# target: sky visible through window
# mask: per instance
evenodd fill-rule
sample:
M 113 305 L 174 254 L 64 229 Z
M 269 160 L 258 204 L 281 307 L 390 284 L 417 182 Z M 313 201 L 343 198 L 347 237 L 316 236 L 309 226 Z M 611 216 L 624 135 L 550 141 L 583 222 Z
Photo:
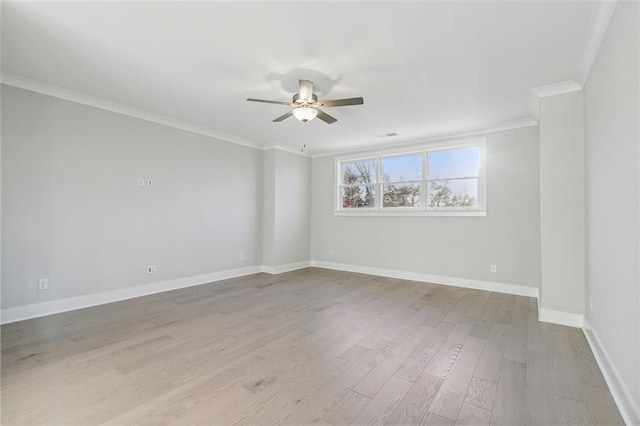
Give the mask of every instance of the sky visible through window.
M 422 180 L 422 155 L 420 154 L 406 156 L 382 158 L 383 176 L 385 182 L 394 182 L 417 181 Z
M 464 148 L 451 150 L 429 152 L 429 162 L 428 167 L 430 179 L 438 178 L 467 177 L 478 176 L 479 168 L 479 147 L 468 147 Z
M 429 162 L 428 167 L 430 179 L 439 178 L 466 177 L 478 176 L 479 168 L 479 150 L 476 146 L 444 151 L 434 151 L 429 153 Z M 422 157 L 420 154 L 403 156 L 383 158 L 383 175 L 386 182 L 418 181 L 422 180 Z

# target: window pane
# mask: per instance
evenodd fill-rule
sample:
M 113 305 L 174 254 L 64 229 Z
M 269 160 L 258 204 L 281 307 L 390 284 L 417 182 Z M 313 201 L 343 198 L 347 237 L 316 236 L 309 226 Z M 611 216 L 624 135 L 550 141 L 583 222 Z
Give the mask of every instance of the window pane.
M 397 184 L 392 184 L 384 185 L 383 192 L 383 207 L 420 207 L 421 203 L 420 190 L 420 184 L 416 183 L 410 183 L 406 184 L 401 183 Z
M 429 193 L 428 195 L 429 201 L 428 207 L 473 207 L 477 206 L 478 190 L 478 179 L 463 179 L 461 180 L 441 180 L 429 182 Z
M 383 182 L 395 182 L 418 181 L 422 181 L 422 155 L 419 154 L 405 156 L 384 158 L 381 160 L 383 169 Z
M 375 160 L 365 160 L 361 161 L 345 162 L 341 163 L 342 184 L 363 184 L 376 183 L 377 174 L 376 171 L 376 164 Z
M 480 162 L 479 147 L 470 147 L 451 150 L 429 152 L 428 157 L 428 169 L 429 179 L 440 178 L 469 177 L 475 177 L 479 176 L 479 164 Z
M 342 208 L 352 208 L 375 207 L 375 189 L 373 185 L 361 185 L 357 186 L 342 187 Z

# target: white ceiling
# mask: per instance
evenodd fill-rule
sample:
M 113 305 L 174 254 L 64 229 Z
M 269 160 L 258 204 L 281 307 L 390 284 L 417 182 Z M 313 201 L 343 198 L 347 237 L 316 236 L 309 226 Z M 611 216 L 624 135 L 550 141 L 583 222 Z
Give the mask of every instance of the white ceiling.
M 9 73 L 197 125 L 263 145 L 284 144 L 300 148 L 304 142 L 314 153 L 353 149 L 451 134 L 532 117 L 530 89 L 573 79 L 582 60 L 597 2 L 579 1 L 457 2 L 253 2 L 86 2 L 63 3 L 2 2 L 2 70 Z M 286 106 L 245 102 L 247 97 L 287 100 L 297 91 L 297 79 L 311 79 L 321 100 L 363 96 L 365 105 L 326 109 L 339 120 L 330 126 L 317 119 L 305 124 L 292 118 L 276 124 L 270 121 L 287 111 Z M 395 138 L 380 138 L 375 135 L 396 132 Z

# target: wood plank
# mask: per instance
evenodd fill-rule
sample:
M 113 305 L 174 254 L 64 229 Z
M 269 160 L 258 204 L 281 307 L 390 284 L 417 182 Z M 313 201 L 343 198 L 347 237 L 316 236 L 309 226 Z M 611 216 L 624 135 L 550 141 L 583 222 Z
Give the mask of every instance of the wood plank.
M 413 383 L 393 376 L 359 414 L 354 420 L 353 424 L 380 425 L 385 424 L 397 406 L 407 393 L 411 387 Z
M 474 375 L 479 378 L 485 379 L 492 382 L 498 382 L 503 357 L 508 333 L 511 327 L 495 322 L 492 326 L 477 367 Z
M 444 417 L 452 419 L 456 419 L 458 413 L 463 403 L 474 372 L 484 345 L 486 341 L 473 337 L 469 337 L 465 343 L 450 371 L 439 390 L 430 407 L 429 411 Z
M 497 384 L 484 379 L 473 377 L 469 386 L 465 399 L 465 403 L 477 407 L 490 411 L 492 410 L 494 402 L 495 395 L 497 388 Z
M 418 378 L 413 384 L 407 393 L 389 417 L 386 423 L 392 425 L 412 425 L 419 424 L 428 414 L 428 409 L 436 395 L 441 385 L 443 380 L 440 378 L 423 373 Z
M 425 367 L 424 372 L 444 379 L 448 374 L 459 355 L 462 349 L 463 345 L 458 343 L 451 342 L 447 340 L 440 348 Z
M 587 411 L 586 403 L 582 401 L 577 401 L 573 399 L 560 396 L 555 396 L 554 401 L 555 411 L 557 416 L 557 420 L 556 424 L 561 425 L 583 425 L 593 423 Z
M 538 425 L 542 426 L 556 423 L 555 408 L 553 401 L 554 397 L 550 389 L 552 381 L 552 355 L 547 353 L 542 353 L 534 351 L 529 351 L 527 355 L 527 368 L 526 391 L 525 413 L 526 423 L 532 425 Z
M 363 347 L 358 345 L 353 345 L 346 351 L 342 353 L 339 357 L 340 358 L 350 362 L 354 362 L 356 361 L 369 351 L 369 349 Z
M 377 365 L 354 387 L 355 391 L 372 398 L 379 392 L 385 384 L 418 346 L 422 342 L 419 338 L 408 336 L 399 344 Z
M 520 425 L 525 423 L 525 394 L 526 372 L 526 365 L 521 363 L 508 360 L 503 360 L 500 376 L 496 393 L 495 401 L 491 421 L 491 425 Z
M 462 408 L 461 408 L 459 413 L 455 424 L 458 425 L 472 426 L 489 425 L 491 418 L 491 411 L 486 410 L 472 405 L 467 404 L 463 404 Z
M 350 389 L 346 389 L 344 393 L 340 395 L 330 407 L 323 413 L 323 417 L 320 419 L 328 424 L 350 424 L 363 409 L 370 403 L 371 399 Z
M 590 424 L 601 425 L 624 425 L 625 423 L 608 389 L 605 389 L 597 387 L 585 386 L 582 393 L 584 394 L 588 413 L 590 418 Z
M 430 412 L 426 416 L 421 423 L 422 425 L 439 426 L 446 426 L 455 425 L 455 421 L 451 419 L 446 418 Z
M 597 364 L 593 354 L 587 342 L 582 330 L 577 329 L 568 331 L 568 335 L 571 352 L 576 362 L 581 381 L 584 385 L 606 389 L 607 386 L 603 376 Z
M 416 380 L 434 355 L 454 328 L 453 324 L 441 322 L 434 330 L 410 356 L 394 375 L 398 377 L 412 382 Z
M 552 349 L 552 389 L 555 394 L 578 400 L 583 399 L 580 375 L 576 361 L 572 353 L 567 333 L 559 331 L 551 331 Z

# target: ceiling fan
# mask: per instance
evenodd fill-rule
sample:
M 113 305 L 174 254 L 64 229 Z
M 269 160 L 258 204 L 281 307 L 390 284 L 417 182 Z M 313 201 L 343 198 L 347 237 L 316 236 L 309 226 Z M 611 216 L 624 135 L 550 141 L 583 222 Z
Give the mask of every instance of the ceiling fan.
M 323 101 L 318 101 L 317 95 L 313 94 L 313 82 L 306 80 L 299 80 L 299 92 L 294 95 L 291 102 L 266 100 L 252 98 L 248 98 L 247 101 L 286 105 L 295 108 L 283 115 L 273 120 L 273 122 L 280 122 L 292 116 L 305 123 L 317 117 L 328 124 L 335 123 L 337 119 L 319 109 L 319 107 L 333 107 L 353 105 L 362 105 L 365 100 L 361 97 Z

